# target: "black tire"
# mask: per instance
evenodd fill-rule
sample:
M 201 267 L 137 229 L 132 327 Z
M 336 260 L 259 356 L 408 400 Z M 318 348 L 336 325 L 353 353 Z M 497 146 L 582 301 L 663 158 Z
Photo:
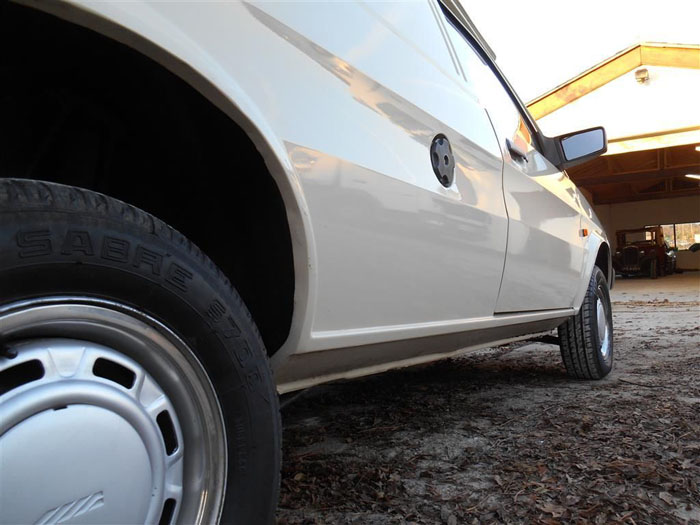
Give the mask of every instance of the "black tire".
M 596 266 L 593 270 L 587 291 L 578 314 L 561 324 L 558 328 L 559 341 L 562 358 L 568 374 L 572 377 L 579 379 L 601 379 L 611 372 L 613 365 L 613 336 L 612 311 L 608 283 L 601 269 Z M 608 332 L 602 342 L 599 329 L 598 302 L 602 306 Z
M 277 393 L 265 349 L 257 329 L 240 297 L 213 262 L 185 237 L 156 218 L 134 207 L 98 193 L 58 184 L 16 179 L 0 179 L 0 306 L 35 298 L 76 295 L 112 301 L 138 310 L 165 325 L 190 347 L 208 376 L 220 406 L 222 425 L 225 430 L 221 448 L 227 451 L 226 487 L 220 512 L 221 523 L 273 523 L 279 492 L 281 457 L 281 425 Z
M 649 275 L 651 279 L 656 279 L 658 276 L 657 267 L 657 263 L 656 259 L 652 259 L 650 262 L 649 271 Z

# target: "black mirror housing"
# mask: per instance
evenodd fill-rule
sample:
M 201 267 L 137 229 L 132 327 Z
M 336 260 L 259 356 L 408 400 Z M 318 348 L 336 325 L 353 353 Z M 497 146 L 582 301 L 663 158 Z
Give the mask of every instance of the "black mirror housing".
M 566 134 L 556 137 L 548 137 L 542 136 L 542 140 L 544 152 L 543 153 L 553 164 L 562 170 L 578 165 L 595 158 L 601 155 L 607 151 L 607 140 L 606 133 L 603 127 L 595 127 L 588 129 Z

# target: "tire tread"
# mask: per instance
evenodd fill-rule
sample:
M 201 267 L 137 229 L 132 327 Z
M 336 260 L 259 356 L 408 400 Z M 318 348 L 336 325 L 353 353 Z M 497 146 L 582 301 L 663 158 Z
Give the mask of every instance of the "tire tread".
M 214 281 L 216 288 L 226 292 L 229 299 L 233 301 L 239 312 L 244 316 L 258 343 L 257 347 L 262 351 L 260 357 L 267 369 L 269 379 L 274 377 L 261 335 L 249 311 L 227 277 L 213 261 L 193 242 L 175 229 L 156 217 L 132 205 L 97 192 L 76 187 L 50 182 L 11 178 L 0 178 L 0 215 L 31 211 L 59 211 L 76 213 L 128 224 L 176 245 L 197 262 L 209 275 Z M 276 435 L 280 437 L 282 426 L 279 405 L 276 404 L 274 424 Z M 277 502 L 280 488 L 278 475 L 275 500 Z M 277 395 L 273 382 L 270 389 Z
M 581 308 L 578 313 L 561 324 L 558 329 L 560 348 L 562 359 L 568 374 L 572 377 L 579 379 L 600 379 L 605 375 L 597 365 L 598 355 L 593 329 L 592 316 L 595 315 L 594 308 L 595 289 L 598 275 L 601 271 L 598 267 L 594 267 Z

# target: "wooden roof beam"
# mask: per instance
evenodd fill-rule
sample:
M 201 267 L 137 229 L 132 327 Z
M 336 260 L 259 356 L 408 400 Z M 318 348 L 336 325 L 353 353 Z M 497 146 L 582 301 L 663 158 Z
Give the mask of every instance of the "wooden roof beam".
M 677 67 L 681 68 L 700 69 L 700 45 L 643 43 L 627 49 L 602 62 L 563 84 L 529 102 L 527 106 L 533 117 L 537 120 L 551 113 L 632 70 L 642 65 Z
M 641 64 L 652 66 L 666 66 L 693 69 L 700 69 L 700 47 L 684 45 L 662 44 L 645 43 L 640 46 L 641 60 Z
M 598 205 L 607 204 L 612 204 L 650 200 L 656 200 L 681 197 L 689 196 L 700 195 L 700 188 L 696 189 L 690 189 L 670 191 L 655 193 L 643 193 L 627 194 L 611 196 L 603 196 L 593 193 L 594 204 Z
M 586 187 L 591 186 L 597 186 L 609 184 L 642 182 L 665 179 L 675 177 L 684 176 L 691 173 L 697 175 L 700 170 L 700 165 L 692 166 L 674 168 L 670 168 L 645 172 L 614 174 L 608 174 L 600 176 L 584 178 L 585 177 L 571 177 L 577 185 Z

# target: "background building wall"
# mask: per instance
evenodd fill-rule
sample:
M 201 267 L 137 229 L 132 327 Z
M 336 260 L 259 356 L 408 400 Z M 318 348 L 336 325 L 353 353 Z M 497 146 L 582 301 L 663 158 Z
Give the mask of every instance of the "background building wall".
M 605 229 L 614 251 L 617 247 L 615 232 L 622 229 L 628 229 L 660 224 L 700 222 L 700 196 L 688 196 L 675 198 L 602 205 L 595 205 L 594 209 Z M 693 253 L 686 251 L 679 251 L 677 262 L 680 269 L 700 269 L 700 251 Z

